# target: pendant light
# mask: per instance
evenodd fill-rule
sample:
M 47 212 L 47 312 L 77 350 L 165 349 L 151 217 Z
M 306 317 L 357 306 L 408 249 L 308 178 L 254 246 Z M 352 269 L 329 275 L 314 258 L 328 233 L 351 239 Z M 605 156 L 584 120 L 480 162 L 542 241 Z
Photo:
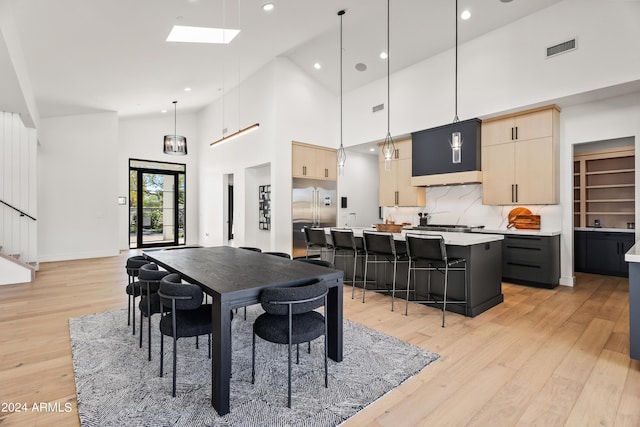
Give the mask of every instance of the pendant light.
M 381 150 L 385 160 L 385 171 L 391 171 L 391 163 L 396 151 L 395 145 L 390 133 L 390 55 L 390 38 L 389 34 L 390 20 L 390 13 L 389 0 L 387 0 L 387 134 Z
M 453 121 L 454 126 L 459 122 L 457 111 L 458 101 L 458 0 L 456 0 L 455 7 L 455 79 L 455 115 Z M 452 163 L 456 164 L 461 163 L 461 149 L 463 142 L 461 132 L 457 131 L 454 131 L 449 142 L 452 149 Z
M 343 15 L 345 14 L 345 10 L 338 11 L 338 16 L 340 16 L 340 146 L 337 152 L 337 158 L 338 172 L 341 177 L 344 173 L 344 167 L 346 159 L 346 153 L 343 144 Z
M 255 123 L 224 137 L 225 129 L 223 131 L 223 137 L 210 143 L 210 146 L 226 142 L 248 133 L 257 129 L 260 127 L 260 123 Z M 238 127 L 240 127 L 240 87 L 241 83 L 240 70 L 240 58 L 238 55 Z M 222 126 L 224 127 L 224 100 L 225 96 L 224 85 L 224 59 L 223 57 L 222 66 Z M 226 20 L 226 0 L 222 2 L 223 12 L 223 20 Z M 238 13 L 238 28 L 240 28 L 240 5 L 238 1 L 237 5 Z M 223 26 L 226 28 L 226 22 L 223 22 Z
M 178 135 L 176 130 L 177 126 L 177 101 L 173 101 L 174 107 L 174 135 L 164 135 L 164 154 L 181 155 L 187 155 L 187 140 L 185 136 Z

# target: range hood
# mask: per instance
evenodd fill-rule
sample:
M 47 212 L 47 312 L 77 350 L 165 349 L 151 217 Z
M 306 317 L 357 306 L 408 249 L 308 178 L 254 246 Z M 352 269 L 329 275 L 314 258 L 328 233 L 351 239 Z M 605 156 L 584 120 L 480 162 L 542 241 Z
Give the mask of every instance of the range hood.
M 412 133 L 412 171 L 411 186 L 430 186 L 457 185 L 482 182 L 481 161 L 481 119 L 472 119 Z M 452 163 L 452 150 L 450 146 L 451 134 L 456 131 L 461 132 L 463 140 L 461 163 Z

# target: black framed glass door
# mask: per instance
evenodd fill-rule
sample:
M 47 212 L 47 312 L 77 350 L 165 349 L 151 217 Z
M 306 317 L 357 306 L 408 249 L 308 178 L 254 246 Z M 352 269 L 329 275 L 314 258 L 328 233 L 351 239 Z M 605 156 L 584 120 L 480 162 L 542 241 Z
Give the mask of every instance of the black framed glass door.
M 185 176 L 184 165 L 134 160 L 130 160 L 130 169 L 129 173 L 130 189 L 129 234 L 130 248 L 138 248 L 181 245 L 185 244 Z

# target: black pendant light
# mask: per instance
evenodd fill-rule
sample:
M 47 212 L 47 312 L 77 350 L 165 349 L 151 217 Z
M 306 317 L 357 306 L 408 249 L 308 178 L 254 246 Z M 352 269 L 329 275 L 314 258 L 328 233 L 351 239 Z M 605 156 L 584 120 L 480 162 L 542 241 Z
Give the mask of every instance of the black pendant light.
M 173 101 L 174 107 L 174 135 L 164 135 L 164 153 L 174 155 L 187 155 L 187 141 L 186 137 L 181 135 L 177 135 L 177 101 Z
M 390 56 L 390 38 L 389 34 L 390 20 L 390 13 L 389 0 L 387 0 L 387 134 L 381 150 L 385 160 L 385 171 L 391 171 L 391 160 L 392 160 L 396 150 L 393 140 L 390 133 Z
M 343 144 L 343 15 L 346 13 L 344 9 L 338 12 L 338 16 L 340 16 L 340 146 L 337 152 L 337 162 L 339 175 L 343 176 L 344 172 L 344 167 L 346 160 L 346 153 Z
M 456 0 L 455 7 L 455 93 L 455 115 L 453 121 L 453 125 L 459 122 L 457 109 L 458 105 L 458 18 L 458 0 Z M 453 130 L 451 138 L 449 142 L 452 149 L 452 163 L 456 164 L 461 162 L 461 149 L 463 142 L 461 132 Z

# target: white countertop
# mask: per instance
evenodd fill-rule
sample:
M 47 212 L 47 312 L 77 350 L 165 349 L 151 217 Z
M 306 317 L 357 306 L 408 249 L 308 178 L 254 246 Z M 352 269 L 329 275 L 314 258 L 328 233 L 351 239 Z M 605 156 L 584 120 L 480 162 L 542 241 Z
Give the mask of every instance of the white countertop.
M 625 261 L 628 262 L 640 262 L 640 243 L 636 243 L 635 245 L 631 247 L 631 248 L 625 255 Z
M 447 245 L 463 246 L 467 246 L 503 240 L 504 236 L 501 234 L 477 233 L 453 232 L 444 232 L 417 230 L 404 230 L 400 233 L 393 233 L 394 240 L 404 241 L 406 234 L 425 235 L 442 235 Z M 375 232 L 375 228 L 362 228 L 354 227 L 353 229 L 355 237 L 362 237 L 364 230 Z M 330 234 L 330 228 L 326 228 L 326 232 Z
M 501 234 L 520 235 L 543 236 L 554 236 L 562 234 L 560 230 L 540 230 L 518 229 L 488 229 L 484 229 L 476 230 L 472 230 L 473 233 L 490 233 Z
M 575 227 L 574 230 L 577 231 L 585 231 L 606 232 L 612 232 L 631 233 L 635 233 L 635 229 L 616 228 L 588 227 Z

